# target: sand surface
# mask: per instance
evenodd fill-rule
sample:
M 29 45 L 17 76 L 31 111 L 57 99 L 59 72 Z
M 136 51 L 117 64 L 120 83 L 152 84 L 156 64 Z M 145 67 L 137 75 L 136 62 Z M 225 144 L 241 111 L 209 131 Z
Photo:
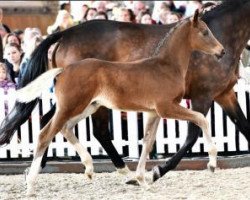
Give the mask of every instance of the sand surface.
M 156 200 L 170 200 L 172 199 L 177 200 L 181 199 L 198 200 L 250 200 L 250 167 L 245 168 L 231 169 L 221 170 L 218 168 L 214 174 L 206 170 L 200 171 L 172 171 L 167 174 L 156 182 L 150 185 L 150 189 L 146 190 L 138 186 L 128 185 L 125 184 L 126 176 L 118 174 L 117 172 L 109 173 L 96 173 L 92 181 L 90 181 L 82 174 L 57 173 L 59 174 L 39 174 L 36 186 L 36 197 L 27 197 L 25 193 L 26 192 L 26 188 L 24 180 L 24 175 L 0 175 L 0 199 L 3 200 L 19 199 L 56 200 L 85 200 L 118 199 L 127 200 L 131 199 Z M 150 182 L 151 172 L 147 172 L 146 177 Z

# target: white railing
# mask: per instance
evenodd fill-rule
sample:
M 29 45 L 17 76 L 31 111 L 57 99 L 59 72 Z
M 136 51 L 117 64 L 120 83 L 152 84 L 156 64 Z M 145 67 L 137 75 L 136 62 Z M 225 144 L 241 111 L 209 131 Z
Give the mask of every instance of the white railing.
M 0 148 L 0 159 L 11 158 L 30 158 L 31 156 L 37 140 L 40 128 L 40 123 L 39 106 L 37 106 L 32 113 L 30 122 L 24 123 L 20 128 L 20 132 L 21 138 L 18 138 L 18 134 L 16 132 L 10 144 Z M 121 111 L 112 111 L 113 129 L 113 142 L 119 154 L 123 154 L 123 147 L 128 145 L 128 156 L 132 158 L 139 158 L 139 145 L 142 145 L 142 140 L 138 138 L 138 127 L 137 112 L 127 112 L 128 134 L 128 140 L 122 139 Z M 178 148 L 183 145 L 187 134 L 187 121 L 179 121 L 179 136 L 176 138 L 176 121 L 174 120 L 167 119 L 167 121 L 161 120 L 158 130 L 156 140 L 156 153 L 161 154 L 167 153 L 169 154 L 177 152 Z M 226 124 L 223 125 L 223 113 L 221 108 L 215 102 L 214 107 L 214 112 L 215 118 L 213 123 L 215 124 L 215 135 L 213 139 L 216 143 L 219 152 L 225 152 L 225 143 L 228 152 L 236 152 L 236 130 L 235 126 L 227 116 L 226 119 Z M 92 123 L 89 124 L 90 127 L 89 140 L 87 136 L 87 120 L 85 119 L 78 124 L 78 138 L 83 145 L 90 150 L 92 155 L 100 155 L 100 151 L 103 155 L 107 155 L 100 145 L 93 135 Z M 50 157 L 56 156 L 59 157 L 72 156 L 76 156 L 76 153 L 70 144 L 64 140 L 62 134 L 57 134 L 54 142 L 50 143 L 48 155 Z M 241 79 L 234 89 L 237 91 L 238 100 L 245 114 L 246 114 L 246 91 L 247 87 Z M 9 91 L 9 95 L 4 95 L 2 90 L 0 90 L 0 121 L 2 121 L 4 117 L 4 100 L 7 99 L 10 108 L 14 105 L 15 99 L 14 91 Z M 191 152 L 198 153 L 202 151 L 202 146 L 204 146 L 204 152 L 208 151 L 203 137 L 199 137 Z M 51 96 L 47 94 L 44 94 L 42 100 L 43 113 L 46 113 L 50 109 L 51 103 Z M 248 151 L 248 145 L 246 140 L 240 133 L 239 138 L 239 147 L 238 151 Z M 211 111 L 208 112 L 207 118 L 211 123 Z M 225 135 L 224 130 L 226 125 L 227 134 Z M 182 105 L 185 106 L 185 101 L 182 101 Z M 32 135 L 30 132 L 32 129 Z

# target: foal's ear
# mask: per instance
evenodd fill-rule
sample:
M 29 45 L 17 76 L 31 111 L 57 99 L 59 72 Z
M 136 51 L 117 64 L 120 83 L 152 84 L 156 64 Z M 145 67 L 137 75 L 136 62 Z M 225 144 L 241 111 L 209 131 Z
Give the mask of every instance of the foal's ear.
M 197 27 L 198 23 L 199 11 L 200 10 L 196 9 L 193 17 L 193 26 L 196 27 Z

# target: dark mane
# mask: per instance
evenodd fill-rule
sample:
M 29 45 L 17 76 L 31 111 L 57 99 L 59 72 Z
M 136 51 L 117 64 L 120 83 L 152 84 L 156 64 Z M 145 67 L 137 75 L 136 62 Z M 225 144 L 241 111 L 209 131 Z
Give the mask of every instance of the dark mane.
M 228 13 L 226 14 L 236 11 L 234 10 L 238 10 L 238 8 L 244 5 L 249 2 L 250 2 L 249 0 L 224 0 L 223 2 L 214 8 L 207 12 L 206 11 L 202 17 L 202 18 L 205 22 L 208 19 L 213 18 L 217 18 L 221 17 L 224 13 Z
M 164 37 L 160 40 L 153 54 L 151 55 L 154 56 L 158 55 L 161 48 L 164 44 L 174 32 L 176 29 L 189 20 L 189 18 L 185 19 L 184 19 L 174 24 L 176 25 L 174 27 L 170 29 L 170 31 L 166 33 Z

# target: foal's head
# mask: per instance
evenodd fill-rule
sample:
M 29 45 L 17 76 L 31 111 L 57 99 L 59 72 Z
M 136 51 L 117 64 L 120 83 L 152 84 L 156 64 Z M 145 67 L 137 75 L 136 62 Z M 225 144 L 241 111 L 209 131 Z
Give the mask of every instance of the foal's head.
M 198 18 L 199 14 L 198 10 L 196 10 L 194 15 L 193 18 L 190 19 L 191 21 L 192 26 L 191 24 L 190 40 L 192 49 L 195 50 L 201 51 L 205 53 L 214 55 L 218 58 L 221 58 L 225 53 L 224 48 L 218 41 L 214 36 L 210 30 L 207 26 L 203 21 Z

